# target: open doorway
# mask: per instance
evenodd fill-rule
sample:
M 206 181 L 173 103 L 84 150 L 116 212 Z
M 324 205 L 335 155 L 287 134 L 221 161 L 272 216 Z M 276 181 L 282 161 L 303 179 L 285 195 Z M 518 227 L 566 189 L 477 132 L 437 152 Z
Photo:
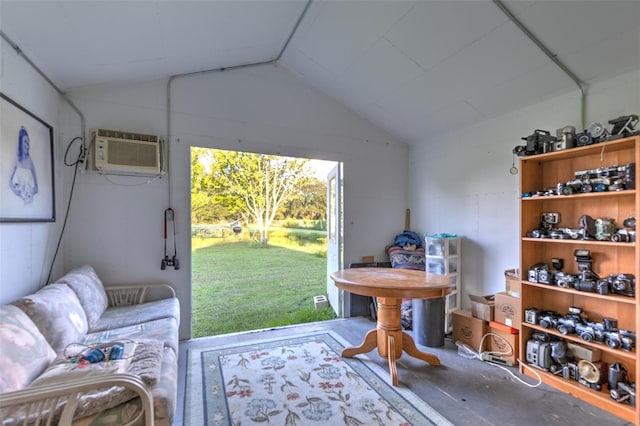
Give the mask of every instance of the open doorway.
M 316 160 L 193 147 L 191 152 L 192 264 L 192 336 L 200 337 L 295 324 L 336 318 L 335 312 L 316 298 L 327 294 L 327 174 L 339 163 Z

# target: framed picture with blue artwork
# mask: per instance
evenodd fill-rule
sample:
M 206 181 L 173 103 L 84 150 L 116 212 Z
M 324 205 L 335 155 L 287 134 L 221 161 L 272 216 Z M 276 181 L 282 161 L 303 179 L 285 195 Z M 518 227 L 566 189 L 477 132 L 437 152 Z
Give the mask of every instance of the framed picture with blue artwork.
M 36 116 L 2 93 L 0 93 L 0 222 L 55 222 L 54 162 L 53 141 L 53 127 Z

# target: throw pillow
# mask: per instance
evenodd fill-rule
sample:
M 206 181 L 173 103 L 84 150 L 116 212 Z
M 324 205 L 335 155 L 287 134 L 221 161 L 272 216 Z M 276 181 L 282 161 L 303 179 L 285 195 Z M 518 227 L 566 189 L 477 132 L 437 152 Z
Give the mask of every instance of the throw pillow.
M 50 284 L 31 295 L 23 297 L 12 303 L 24 311 L 37 326 L 42 334 L 57 353 L 61 353 L 69 343 L 81 341 L 88 331 L 87 318 L 78 298 L 71 288 L 63 284 Z
M 102 282 L 93 268 L 89 265 L 84 265 L 70 271 L 56 281 L 59 283 L 67 284 L 76 294 L 85 312 L 90 329 L 94 326 L 108 306 L 108 298 Z
M 33 380 L 43 372 L 56 355 L 54 351 L 35 325 L 23 311 L 13 305 L 2 305 L 0 309 L 0 366 L 0 393 L 10 392 L 26 388 Z

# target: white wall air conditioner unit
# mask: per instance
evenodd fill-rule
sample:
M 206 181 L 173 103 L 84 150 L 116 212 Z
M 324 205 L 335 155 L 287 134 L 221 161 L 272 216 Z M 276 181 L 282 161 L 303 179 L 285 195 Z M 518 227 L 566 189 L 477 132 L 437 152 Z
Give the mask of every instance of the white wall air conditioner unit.
M 90 131 L 94 147 L 93 166 L 96 171 L 107 174 L 140 175 L 160 175 L 164 170 L 163 164 L 164 160 L 162 140 L 159 136 L 122 131 L 116 131 L 104 129 L 95 129 Z

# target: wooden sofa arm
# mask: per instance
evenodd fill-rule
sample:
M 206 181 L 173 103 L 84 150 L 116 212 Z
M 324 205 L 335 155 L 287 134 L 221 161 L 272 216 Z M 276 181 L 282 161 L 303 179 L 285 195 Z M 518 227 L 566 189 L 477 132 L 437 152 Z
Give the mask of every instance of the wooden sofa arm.
M 114 386 L 122 386 L 135 392 L 140 399 L 143 412 L 127 425 L 133 424 L 140 420 L 140 416 L 144 416 L 146 426 L 154 425 L 153 397 L 139 377 L 129 374 L 105 374 L 84 379 L 80 379 L 57 384 L 37 386 L 18 391 L 0 394 L 0 410 L 14 409 L 23 414 L 13 423 L 20 424 L 54 424 L 57 406 L 66 399 L 63 411 L 57 424 L 66 425 L 71 425 L 79 398 L 88 391 L 107 388 Z M 22 415 L 26 416 L 23 423 Z
M 176 297 L 174 289 L 170 285 L 159 283 L 157 284 L 127 285 L 107 286 L 104 287 L 108 297 L 110 307 L 126 306 L 144 303 L 153 300 L 149 295 L 164 294 L 164 298 L 172 298 Z

